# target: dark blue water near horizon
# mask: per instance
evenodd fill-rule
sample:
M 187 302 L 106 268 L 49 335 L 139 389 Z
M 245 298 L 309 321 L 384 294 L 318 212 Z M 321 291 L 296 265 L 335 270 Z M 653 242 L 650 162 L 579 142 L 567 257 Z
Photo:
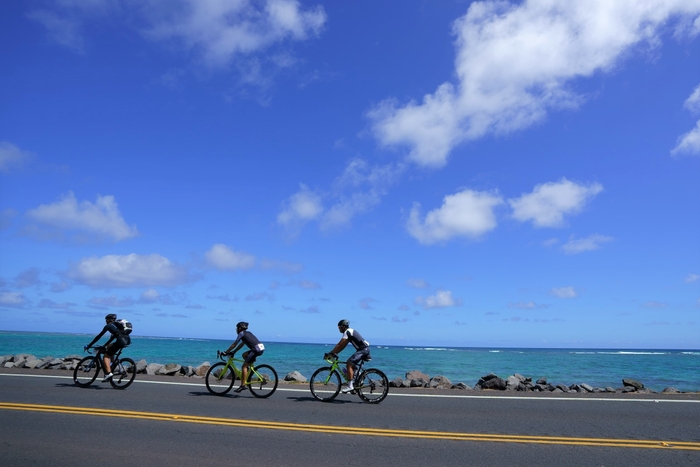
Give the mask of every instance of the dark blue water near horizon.
M 651 389 L 659 391 L 667 387 L 674 387 L 682 391 L 700 391 L 700 350 L 627 349 L 478 348 L 446 346 L 394 346 L 374 345 L 371 349 L 373 359 L 370 365 L 383 370 L 389 378 L 402 377 L 410 370 L 419 370 L 431 376 L 444 375 L 452 381 L 474 385 L 482 375 L 494 373 L 504 378 L 516 373 L 535 379 L 544 377 L 552 384 L 586 383 L 596 387 L 621 387 L 623 378 L 637 379 Z M 228 348 L 231 340 L 153 337 L 132 335 L 132 344 L 124 353 L 136 360 L 143 359 L 150 363 L 176 363 L 196 366 L 206 361 L 213 363 L 216 359 L 216 351 Z M 91 334 L 74 334 L 0 331 L 0 355 L 26 353 L 41 357 L 49 356 L 62 357 L 83 353 L 83 347 L 95 336 Z M 319 344 L 265 342 L 266 351 L 259 361 L 270 364 L 276 368 L 281 377 L 294 370 L 298 371 L 308 378 L 316 368 L 324 365 L 323 354 L 331 350 L 335 343 Z M 347 358 L 351 352 L 347 348 L 341 356 Z

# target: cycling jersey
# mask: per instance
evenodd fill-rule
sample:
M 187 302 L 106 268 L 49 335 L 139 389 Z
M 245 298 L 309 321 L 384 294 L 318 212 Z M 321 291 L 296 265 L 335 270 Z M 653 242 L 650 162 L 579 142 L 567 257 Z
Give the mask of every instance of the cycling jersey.
M 369 347 L 369 342 L 363 339 L 361 335 L 358 331 L 351 328 L 348 328 L 342 335 L 342 339 L 348 340 L 354 346 L 356 350 L 362 350 Z
M 114 322 L 110 322 L 104 326 L 103 330 L 98 334 L 88 346 L 89 348 L 100 339 L 105 333 L 109 332 L 111 335 L 105 346 L 109 344 L 114 340 L 116 340 L 116 344 L 121 348 L 130 345 L 130 336 L 121 332 Z
M 239 333 L 236 338 L 235 342 L 233 343 L 231 347 L 235 347 L 239 342 L 243 342 L 247 347 L 255 352 L 260 352 L 264 351 L 265 347 L 257 338 L 254 334 L 247 330 Z

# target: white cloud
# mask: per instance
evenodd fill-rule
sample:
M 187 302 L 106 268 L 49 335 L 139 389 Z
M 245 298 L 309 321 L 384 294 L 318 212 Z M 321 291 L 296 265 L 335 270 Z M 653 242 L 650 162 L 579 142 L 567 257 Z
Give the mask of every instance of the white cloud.
M 289 274 L 294 274 L 299 272 L 303 269 L 303 265 L 299 263 L 292 263 L 281 261 L 264 259 L 260 261 L 260 267 L 265 270 L 277 270 Z
M 88 201 L 77 202 L 73 192 L 69 192 L 63 199 L 55 203 L 42 205 L 25 213 L 27 218 L 36 223 L 30 231 L 36 235 L 45 236 L 56 233 L 60 235 L 72 235 L 74 239 L 83 239 L 86 234 L 93 239 L 107 239 L 115 242 L 128 239 L 140 235 L 135 225 L 128 226 L 122 217 L 117 204 L 113 196 L 97 196 L 95 203 Z M 76 233 L 72 231 L 77 231 L 83 233 Z
M 500 134 L 526 128 L 544 119 L 550 110 L 578 106 L 583 100 L 573 89 L 576 80 L 615 69 L 634 47 L 645 42 L 654 46 L 661 43 L 661 32 L 671 18 L 680 22 L 691 20 L 700 12 L 700 3 L 696 0 L 663 0 L 652 2 L 642 2 L 635 0 L 603 0 L 571 1 L 527 0 L 517 4 L 500 1 L 471 2 L 466 15 L 453 22 L 453 32 L 456 37 L 456 84 L 448 82 L 441 84 L 434 93 L 425 95 L 421 103 L 414 101 L 402 106 L 393 100 L 386 100 L 368 113 L 373 125 L 373 131 L 381 146 L 403 146 L 409 149 L 408 158 L 419 165 L 433 167 L 444 167 L 452 149 L 460 142 L 477 139 L 489 133 Z
M 139 302 L 143 303 L 155 303 L 159 301 L 160 297 L 160 293 L 156 290 L 151 288 L 146 290 L 141 294 Z
M 19 273 L 15 278 L 15 286 L 18 288 L 23 288 L 38 285 L 42 283 L 39 277 L 40 273 L 39 268 L 31 267 Z
M 554 296 L 562 299 L 573 298 L 577 297 L 578 295 L 574 287 L 570 286 L 565 286 L 567 287 L 552 288 L 549 293 Z
M 691 273 L 690 275 L 689 273 L 685 280 L 686 283 L 693 283 L 698 281 L 699 279 L 700 281 L 700 275 Z
M 684 106 L 685 107 L 692 112 L 696 113 L 700 113 L 700 84 L 694 90 L 688 99 L 685 101 Z M 700 22 L 700 17 L 698 19 Z
M 338 200 L 323 214 L 320 225 L 323 230 L 341 227 L 349 224 L 353 217 L 371 210 L 380 204 L 382 197 L 387 194 L 388 190 L 399 178 L 404 170 L 404 166 L 393 164 L 371 166 L 364 160 L 356 158 L 349 162 L 340 177 L 335 180 L 333 197 Z
M 448 290 L 440 290 L 434 295 L 426 297 L 419 296 L 413 301 L 417 304 L 421 306 L 425 309 L 439 308 L 443 308 L 463 305 L 461 299 L 456 299 L 452 296 L 452 292 Z
M 577 239 L 571 236 L 568 242 L 562 245 L 562 250 L 568 254 L 577 254 L 588 251 L 593 251 L 598 249 L 605 243 L 613 241 L 613 237 L 596 234 L 594 234 L 588 237 Z
M 407 224 L 409 234 L 424 244 L 446 241 L 456 237 L 476 238 L 495 228 L 497 224 L 494 209 L 504 202 L 497 192 L 479 192 L 467 189 L 461 192 L 444 197 L 442 206 L 427 213 L 424 220 L 419 219 L 421 207 L 419 203 L 414 203 Z
M 284 204 L 283 210 L 277 215 L 277 222 L 294 233 L 297 233 L 306 223 L 319 217 L 323 210 L 320 195 L 312 191 L 305 184 L 300 184 L 300 188 L 298 192 L 291 196 Z
M 188 282 L 190 278 L 185 268 L 174 263 L 162 256 L 157 254 L 146 255 L 130 254 L 125 256 L 115 255 L 109 255 L 101 257 L 92 257 L 83 259 L 69 268 L 67 276 L 79 283 L 95 288 L 128 287 L 173 286 Z
M 700 155 L 700 119 L 694 128 L 680 137 L 675 148 L 670 153 L 675 156 L 684 154 L 691 155 Z
M 580 212 L 588 201 L 604 189 L 600 183 L 578 184 L 563 178 L 558 182 L 550 182 L 536 185 L 531 193 L 525 194 L 518 198 L 507 200 L 513 210 L 513 217 L 522 222 L 532 221 L 535 227 L 559 227 L 563 225 L 565 215 L 572 215 Z
M 0 292 L 0 306 L 10 307 L 15 308 L 21 308 L 27 303 L 27 299 L 22 293 L 18 292 Z
M 0 173 L 9 173 L 13 170 L 20 168 L 33 159 L 33 154 L 29 152 L 21 150 L 16 146 L 6 141 L 2 141 L 0 144 Z
M 157 40 L 169 40 L 174 39 L 183 43 L 186 48 L 200 54 L 205 62 L 211 66 L 222 66 L 228 64 L 234 57 L 258 52 L 280 42 L 287 40 L 301 41 L 318 35 L 326 21 L 326 15 L 322 5 L 303 10 L 297 0 L 267 0 L 263 2 L 256 2 L 248 0 L 232 1 L 206 0 L 181 0 L 176 2 L 151 3 L 152 8 L 146 10 L 148 19 L 154 24 L 147 31 L 147 36 Z
M 205 257 L 208 265 L 219 270 L 249 269 L 255 266 L 256 260 L 254 256 L 243 252 L 237 252 L 232 250 L 227 246 L 223 244 L 214 244 L 210 250 L 205 253 Z

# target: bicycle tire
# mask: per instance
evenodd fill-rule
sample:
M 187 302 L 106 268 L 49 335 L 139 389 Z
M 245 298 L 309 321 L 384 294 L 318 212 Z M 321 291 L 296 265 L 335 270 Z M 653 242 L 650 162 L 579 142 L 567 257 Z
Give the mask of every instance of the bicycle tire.
M 100 363 L 96 356 L 87 356 L 81 360 L 76 366 L 73 373 L 73 380 L 76 385 L 83 388 L 88 387 L 95 381 L 101 368 Z
M 112 370 L 113 376 L 110 380 L 111 386 L 115 389 L 125 389 L 133 383 L 136 373 L 136 364 L 131 358 L 120 358 L 116 365 L 112 363 Z
M 235 372 L 224 362 L 218 362 L 210 367 L 206 374 L 205 379 L 206 387 L 211 394 L 218 395 L 224 395 L 228 393 L 233 386 L 235 379 Z M 220 374 L 223 370 L 224 374 Z
M 269 365 L 264 364 L 255 367 L 255 373 L 249 369 L 248 388 L 255 397 L 262 398 L 266 398 L 271 396 L 275 392 L 278 385 L 278 376 L 276 371 Z M 260 379 L 257 375 L 261 375 Z
M 313 397 L 320 401 L 326 402 L 331 401 L 337 397 L 341 388 L 341 378 L 337 371 L 333 370 L 332 367 L 322 367 L 315 371 L 310 380 L 310 389 Z
M 362 372 L 357 379 L 358 383 L 356 391 L 359 396 L 363 401 L 368 403 L 377 404 L 384 400 L 388 394 L 389 390 L 389 381 L 385 374 L 380 370 L 372 368 Z

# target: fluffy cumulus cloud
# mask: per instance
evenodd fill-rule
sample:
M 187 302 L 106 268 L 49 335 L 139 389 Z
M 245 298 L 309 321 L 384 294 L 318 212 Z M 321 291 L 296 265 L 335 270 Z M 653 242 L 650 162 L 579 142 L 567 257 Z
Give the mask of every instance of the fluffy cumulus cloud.
M 60 200 L 51 204 L 45 204 L 29 211 L 25 214 L 31 224 L 28 228 L 27 232 L 46 238 L 61 238 L 68 237 L 79 241 L 96 240 L 122 241 L 140 235 L 135 225 L 129 226 L 124 219 L 113 196 L 97 196 L 96 202 L 84 201 L 78 201 L 72 191 Z
M 109 255 L 101 257 L 95 257 L 85 258 L 70 267 L 66 274 L 71 279 L 77 282 L 95 288 L 173 286 L 185 283 L 191 279 L 185 268 L 158 254 L 144 255 L 130 254 L 128 255 Z
M 33 157 L 32 153 L 21 150 L 16 146 L 6 141 L 2 141 L 0 144 L 0 173 L 9 173 L 20 168 L 30 161 Z
M 458 306 L 462 306 L 462 300 L 459 298 L 454 298 L 451 291 L 447 290 L 438 290 L 435 295 L 425 297 L 419 296 L 414 300 L 416 304 L 421 306 L 425 309 L 442 308 Z
M 240 269 L 249 269 L 255 266 L 256 262 L 256 258 L 252 255 L 242 252 L 238 252 L 234 251 L 224 244 L 214 244 L 210 250 L 205 253 L 205 257 L 206 261 L 209 266 L 219 270 L 224 270 L 228 271 Z
M 676 156 L 683 155 L 700 155 L 700 119 L 696 124 L 695 128 L 680 137 L 676 146 L 672 151 L 672 155 Z M 698 85 L 690 96 L 686 101 L 684 105 L 687 109 L 694 113 L 700 113 L 700 85 Z M 700 17 L 698 21 L 700 24 Z
M 564 286 L 566 287 L 552 288 L 549 293 L 553 296 L 564 299 L 573 298 L 579 296 L 574 287 L 570 286 Z
M 504 202 L 497 192 L 480 192 L 467 189 L 456 194 L 445 196 L 442 206 L 427 213 L 424 219 L 421 218 L 421 207 L 420 203 L 415 203 L 410 213 L 407 225 L 408 232 L 421 243 L 428 244 L 447 241 L 455 237 L 476 238 L 494 229 L 497 225 L 494 209 Z
M 454 22 L 456 83 L 446 82 L 438 86 L 435 92 L 424 96 L 422 102 L 412 101 L 403 106 L 394 100 L 386 100 L 368 113 L 374 134 L 382 146 L 399 146 L 408 148 L 408 158 L 418 165 L 432 167 L 444 167 L 452 149 L 461 142 L 477 139 L 489 133 L 500 134 L 525 128 L 543 120 L 551 109 L 576 108 L 583 101 L 574 88 L 576 80 L 615 69 L 634 47 L 643 44 L 660 44 L 662 31 L 672 19 L 680 25 L 692 23 L 700 13 L 700 0 L 663 0 L 643 2 L 636 0 L 596 0 L 574 1 L 527 0 L 522 2 L 484 1 L 472 3 L 465 15 Z M 696 34 L 696 29 L 686 27 L 685 34 Z
M 508 201 L 513 211 L 513 217 L 522 222 L 531 221 L 535 227 L 560 227 L 564 225 L 564 216 L 576 214 L 581 211 L 587 202 L 604 189 L 600 183 L 579 184 L 563 178 L 559 181 L 545 183 L 535 186 L 532 192 Z
M 578 239 L 572 236 L 566 244 L 562 245 L 562 250 L 567 254 L 577 254 L 589 251 L 593 251 L 599 249 L 604 243 L 608 243 L 614 240 L 613 237 L 606 236 L 598 234 L 594 234 L 587 237 Z

